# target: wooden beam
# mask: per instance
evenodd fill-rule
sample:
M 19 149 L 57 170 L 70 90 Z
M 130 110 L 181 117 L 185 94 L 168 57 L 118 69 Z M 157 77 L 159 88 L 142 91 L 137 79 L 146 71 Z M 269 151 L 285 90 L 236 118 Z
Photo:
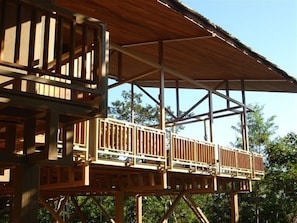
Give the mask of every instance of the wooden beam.
M 49 211 L 49 212 L 52 216 L 57 222 L 58 223 L 64 223 L 64 221 L 60 215 L 47 203 L 49 202 L 46 202 L 45 197 L 44 199 L 41 195 L 39 200 L 40 202 L 43 206 L 44 206 L 47 211 Z
M 172 213 L 175 208 L 180 200 L 184 194 L 184 192 L 180 192 L 176 197 L 172 204 L 167 211 L 163 216 L 159 222 L 159 223 L 163 223 L 167 222 L 167 221 L 169 217 Z
M 109 89 L 119 86 L 126 83 L 130 83 L 134 81 L 138 80 L 142 78 L 150 75 L 158 71 L 158 69 L 151 69 L 149 70 L 144 72 L 136 75 L 135 76 L 125 80 L 122 79 L 116 83 L 109 85 L 108 88 Z
M 116 223 L 115 221 L 108 213 L 105 209 L 100 203 L 94 196 L 91 196 L 91 197 L 95 203 L 101 210 L 104 216 L 108 218 L 111 223 Z
M 25 75 L 21 73 L 22 71 L 19 73 L 11 71 L 6 71 L 2 68 L 0 69 L 1 75 L 21 80 L 25 80 L 29 82 L 39 83 L 44 84 L 50 86 L 58 87 L 66 89 L 70 89 L 73 91 L 81 91 L 85 93 L 91 93 L 96 95 L 100 95 L 102 92 L 101 90 L 97 89 L 88 88 L 78 84 L 78 80 L 76 79 L 76 82 L 68 83 L 47 79 L 41 77 L 37 77 L 34 75 Z M 72 80 L 76 78 L 65 76 L 61 78 Z M 47 74 L 50 76 L 55 77 L 60 75 L 51 74 Z M 38 70 L 36 69 L 32 69 L 32 71 L 38 72 Z M 2 65 L 5 66 L 5 63 L 0 63 L 0 64 L 4 64 Z M 88 82 L 89 81 L 84 81 L 86 82 Z
M 201 223 L 209 223 L 208 219 L 207 218 L 202 211 L 196 204 L 195 202 L 190 195 L 184 195 L 183 198 L 184 200 L 191 209 L 196 216 L 198 220 L 199 219 Z
M 154 98 L 151 94 L 142 87 L 141 86 L 136 84 L 137 87 L 144 93 L 154 102 L 159 106 L 160 106 L 160 102 Z M 164 108 L 165 110 L 169 115 L 175 119 L 177 119 L 177 115 L 176 117 L 170 110 L 165 107 Z
M 25 93 L 21 92 L 16 92 L 6 89 L 0 88 L 0 94 L 1 100 L 9 101 L 9 104 L 12 106 L 26 108 L 33 108 L 37 110 L 45 110 L 53 108 L 59 108 L 59 114 L 71 114 L 74 116 L 93 116 L 92 112 L 98 109 L 85 104 L 62 100 L 55 98 L 51 98 L 39 95 L 34 95 L 34 97 Z
M 70 198 L 72 202 L 74 205 L 76 213 L 81 218 L 79 219 L 83 222 L 81 223 L 87 223 L 87 221 L 86 217 L 82 211 L 81 210 L 81 206 L 83 206 L 89 198 L 88 197 L 84 197 L 84 199 L 82 203 L 82 204 L 79 205 L 75 197 L 73 196 L 70 197 Z

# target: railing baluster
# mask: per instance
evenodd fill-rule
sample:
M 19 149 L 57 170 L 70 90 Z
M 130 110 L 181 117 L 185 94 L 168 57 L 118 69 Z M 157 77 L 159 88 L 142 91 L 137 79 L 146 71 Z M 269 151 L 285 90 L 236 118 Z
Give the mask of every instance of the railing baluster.
M 4 35 L 5 31 L 4 30 L 5 26 L 5 22 L 6 10 L 5 10 L 7 7 L 7 2 L 6 0 L 2 0 L 0 3 L 1 4 L 0 13 L 1 11 L 0 16 L 0 61 L 3 60 L 3 56 L 4 42 Z

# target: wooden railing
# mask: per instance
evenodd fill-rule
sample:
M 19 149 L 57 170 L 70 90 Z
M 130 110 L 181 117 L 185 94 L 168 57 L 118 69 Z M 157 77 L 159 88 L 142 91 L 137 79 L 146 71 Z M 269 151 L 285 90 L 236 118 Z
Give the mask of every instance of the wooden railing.
M 179 168 L 184 168 L 188 169 L 190 168 L 194 171 L 206 171 L 208 172 L 215 168 L 216 159 L 215 156 L 215 145 L 207 142 L 203 142 L 196 140 L 183 137 L 173 134 L 171 135 L 170 158 L 170 169 Z
M 256 178 L 262 177 L 264 174 L 264 163 L 263 156 L 259 154 L 255 153 L 253 153 L 253 158 L 252 162 L 253 168 L 253 177 Z
M 165 131 L 163 131 L 153 128 L 146 127 L 126 122 L 124 122 L 112 119 L 97 119 L 98 124 L 97 135 L 98 136 L 97 143 L 95 158 L 94 162 L 100 162 L 100 160 L 104 160 L 121 161 L 127 164 L 133 164 L 133 165 L 145 163 L 149 165 L 153 163 L 154 164 L 165 166 L 166 161 L 165 142 Z
M 219 153 L 219 173 L 223 175 L 225 174 L 230 175 L 230 174 L 236 176 L 246 176 L 251 177 L 252 175 L 252 168 L 251 163 L 252 155 L 251 153 L 247 151 L 230 148 L 224 147 L 219 147 L 218 151 Z
M 264 175 L 263 155 L 237 149 L 224 147 L 219 147 L 212 143 L 200 141 L 172 134 L 166 139 L 165 131 L 109 118 L 105 119 L 98 118 L 91 121 L 81 122 L 74 125 L 74 135 L 73 139 L 74 143 L 74 157 L 81 162 L 87 161 L 92 163 L 131 166 L 135 166 L 142 165 L 143 168 L 158 168 L 162 167 L 171 171 L 188 172 L 199 174 L 206 174 L 227 177 L 258 179 Z M 91 128 L 90 122 L 95 123 Z M 92 146 L 90 141 L 95 142 Z
M 101 77 L 106 75 L 102 72 L 104 65 L 102 53 L 104 51 L 106 42 L 105 37 L 104 25 L 98 22 L 90 22 L 87 18 L 80 23 L 76 22 L 76 18 L 69 12 L 62 11 L 58 8 L 52 9 L 46 9 L 30 3 L 16 0 L 0 0 L 0 89 L 4 89 L 44 96 L 72 101 L 96 104 L 92 101 L 101 95 L 107 93 L 102 89 L 103 77 Z

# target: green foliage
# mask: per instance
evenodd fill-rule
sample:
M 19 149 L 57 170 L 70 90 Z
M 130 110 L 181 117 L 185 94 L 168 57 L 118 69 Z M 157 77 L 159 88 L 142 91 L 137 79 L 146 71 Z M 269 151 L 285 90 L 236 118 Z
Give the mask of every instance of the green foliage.
M 139 94 L 135 93 L 133 97 L 134 111 L 134 122 L 138 124 L 145 125 L 155 125 L 159 123 L 158 119 L 158 115 L 159 111 L 157 106 L 153 106 L 149 104 L 143 105 L 142 96 L 142 94 Z M 123 100 L 117 100 L 111 103 L 112 106 L 110 110 L 111 117 L 115 118 L 116 119 L 130 121 L 132 120 L 131 114 L 132 98 L 131 92 L 124 91 L 123 90 L 122 95 Z
M 52 223 L 54 219 L 53 218 L 49 212 L 42 206 L 40 206 L 38 212 L 38 222 L 48 223 Z
M 240 196 L 240 205 L 241 209 L 240 216 L 241 222 L 267 222 L 272 223 L 276 222 L 280 223 L 295 222 L 292 220 L 297 218 L 297 139 L 297 135 L 294 133 L 288 133 L 285 137 L 276 139 L 268 144 L 267 143 L 266 150 L 267 159 L 266 166 L 266 173 L 264 179 L 253 184 L 253 192 L 246 194 Z
M 247 118 L 247 123 L 249 139 L 249 147 L 250 151 L 261 153 L 264 153 L 266 145 L 270 142 L 271 138 L 274 134 L 278 127 L 275 125 L 274 121 L 276 117 L 277 116 L 272 116 L 267 118 L 266 120 L 264 117 L 263 110 L 264 106 L 254 105 L 249 105 L 253 110 L 253 112 L 248 113 Z M 242 139 L 241 135 L 237 135 L 235 143 L 232 143 L 232 146 L 239 148 L 242 148 Z M 236 126 L 232 126 L 232 129 L 236 131 L 239 134 L 241 134 L 241 123 L 237 123 L 239 124 Z
M 263 180 L 260 185 L 264 193 L 260 195 L 265 197 L 261 205 L 263 208 L 263 212 L 261 219 L 271 222 L 274 218 L 279 222 L 290 222 L 292 219 L 297 217 L 297 144 L 297 134 L 293 133 L 288 133 L 285 137 L 277 139 L 267 147 L 267 157 L 268 161 L 266 173 L 264 180 Z
M 159 119 L 160 113 L 158 105 L 153 106 L 149 104 L 145 104 L 142 99 L 143 94 L 139 93 L 134 93 L 133 98 L 133 104 L 134 108 L 133 111 L 134 119 L 134 123 L 146 126 L 152 126 L 159 125 L 160 121 Z M 116 119 L 120 120 L 131 121 L 132 119 L 132 114 L 131 110 L 132 104 L 132 95 L 130 91 L 122 90 L 122 96 L 123 100 L 117 100 L 111 103 L 110 112 L 109 116 Z M 166 106 L 165 121 L 172 121 L 173 117 L 169 113 L 173 114 L 174 112 L 172 111 L 170 106 Z M 175 129 L 175 133 L 185 128 L 184 127 L 179 125 Z M 184 117 L 189 117 L 193 115 L 193 113 L 191 113 Z M 181 114 L 184 112 L 180 111 L 179 113 Z

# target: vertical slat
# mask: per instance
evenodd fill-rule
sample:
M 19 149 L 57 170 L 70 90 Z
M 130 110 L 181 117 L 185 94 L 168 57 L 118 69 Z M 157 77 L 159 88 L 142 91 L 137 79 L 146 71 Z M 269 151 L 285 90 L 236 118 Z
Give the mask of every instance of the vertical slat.
M 5 18 L 4 20 L 6 11 L 5 9 L 7 8 L 7 2 L 8 1 L 4 0 L 0 2 L 1 6 L 0 11 L 1 12 L 0 15 L 0 62 L 3 58 L 4 41 L 4 37 L 5 29 L 4 31 L 5 25 Z
M 60 16 L 58 16 L 56 20 L 56 34 L 55 47 L 56 65 L 55 70 L 57 74 L 61 73 L 62 58 L 63 38 L 63 18 Z
M 48 13 L 45 13 L 44 16 L 45 16 L 44 27 L 44 40 L 43 45 L 42 62 L 42 68 L 43 70 L 47 70 L 48 68 L 48 59 L 49 45 L 49 41 L 50 23 L 50 17 Z
M 69 50 L 69 70 L 68 74 L 70 78 L 74 77 L 74 64 L 75 58 L 74 60 L 75 43 L 75 35 L 76 23 L 74 19 L 70 21 L 70 29 Z M 74 100 L 75 98 L 76 92 L 73 90 L 71 90 L 71 100 Z
M 28 74 L 31 74 L 30 70 L 34 67 L 34 61 L 35 45 L 36 27 L 36 19 L 37 13 L 35 8 L 32 8 L 31 11 L 31 18 L 30 29 L 29 46 L 28 62 L 27 63 L 29 70 Z M 35 89 L 35 85 L 32 81 L 28 81 L 27 84 L 27 88 L 28 92 L 30 92 L 34 93 Z
M 81 74 L 81 79 L 84 80 L 86 79 L 86 59 L 87 47 L 88 29 L 86 24 L 83 24 L 82 27 L 82 57 L 81 55 L 82 59 Z
M 20 47 L 21 28 L 21 21 L 22 13 L 21 15 L 22 9 L 21 4 L 18 4 L 17 7 L 16 25 L 16 35 L 15 40 L 14 57 L 14 63 L 19 63 Z

